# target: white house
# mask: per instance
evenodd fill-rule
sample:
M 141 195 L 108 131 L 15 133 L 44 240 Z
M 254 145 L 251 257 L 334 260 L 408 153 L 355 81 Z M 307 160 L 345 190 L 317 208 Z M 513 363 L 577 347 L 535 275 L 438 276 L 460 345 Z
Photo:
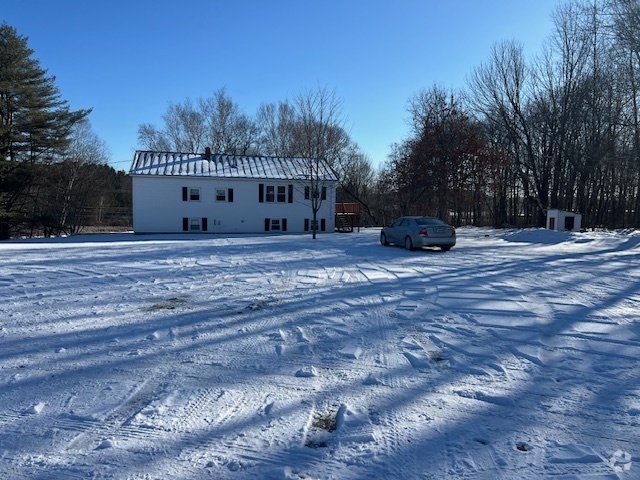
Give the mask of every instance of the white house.
M 551 230 L 568 231 L 580 231 L 582 227 L 581 224 L 581 214 L 557 209 L 549 209 L 547 212 L 547 224 L 546 228 Z
M 333 232 L 335 225 L 335 201 L 337 177 L 324 161 L 315 159 L 253 156 L 239 156 L 211 154 L 208 148 L 205 154 L 140 151 L 136 151 L 129 173 L 132 178 L 133 198 L 133 226 L 135 233 L 169 233 L 182 232 L 241 233 L 278 232 L 299 233 L 313 231 L 313 221 L 312 200 L 319 204 L 315 226 L 317 232 Z

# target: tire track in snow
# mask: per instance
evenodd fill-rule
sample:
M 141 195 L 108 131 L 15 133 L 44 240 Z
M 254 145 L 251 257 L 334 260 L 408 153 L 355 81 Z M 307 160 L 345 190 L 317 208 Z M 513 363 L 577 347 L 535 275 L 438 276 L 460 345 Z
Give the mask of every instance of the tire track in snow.
M 137 434 L 135 428 L 130 430 L 130 435 L 125 432 L 121 434 L 123 427 L 143 408 L 153 399 L 156 391 L 160 383 L 160 379 L 148 379 L 139 385 L 126 400 L 110 411 L 110 413 L 102 420 L 97 421 L 90 425 L 86 422 L 82 422 L 90 427 L 74 437 L 66 446 L 65 450 L 79 451 L 90 450 L 100 447 L 101 442 L 109 442 L 111 438 L 118 437 L 128 438 Z M 60 425 L 62 429 L 68 423 L 63 420 Z M 153 434 L 152 430 L 146 431 L 146 433 Z
M 242 460 L 238 458 L 236 453 L 238 444 L 244 436 L 237 431 L 243 425 L 248 425 L 257 418 L 257 413 L 250 401 L 255 395 L 243 391 L 220 389 L 199 389 L 192 392 L 186 404 L 171 413 L 173 426 L 171 431 L 179 436 L 172 440 L 179 450 L 171 461 L 175 469 L 176 464 L 180 466 L 181 475 L 188 471 L 197 476 L 208 469 L 223 467 L 227 473 L 243 469 Z
M 195 390 L 191 392 L 186 402 L 178 408 L 170 410 L 171 414 L 167 428 L 171 431 L 186 434 L 204 430 L 212 432 L 235 417 L 244 408 L 246 396 L 244 392 L 233 390 L 227 390 L 216 388 L 206 388 Z

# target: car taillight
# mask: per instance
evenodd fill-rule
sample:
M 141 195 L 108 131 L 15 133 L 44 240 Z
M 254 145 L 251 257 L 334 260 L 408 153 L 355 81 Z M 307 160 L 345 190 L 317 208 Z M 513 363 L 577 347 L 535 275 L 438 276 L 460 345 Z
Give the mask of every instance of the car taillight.
M 419 235 L 424 236 L 428 236 L 428 233 L 426 229 L 424 228 L 423 228 L 419 231 Z
M 456 236 L 456 232 L 455 228 L 452 228 L 452 236 Z

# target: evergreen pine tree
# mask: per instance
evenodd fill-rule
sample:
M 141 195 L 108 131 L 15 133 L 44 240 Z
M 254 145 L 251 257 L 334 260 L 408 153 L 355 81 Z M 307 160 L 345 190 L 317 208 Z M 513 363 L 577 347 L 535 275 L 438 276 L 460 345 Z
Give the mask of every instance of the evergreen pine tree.
M 55 84 L 55 77 L 47 76 L 47 71 L 41 68 L 38 60 L 33 58 L 34 51 L 27 46 L 27 38 L 18 34 L 15 29 L 4 22 L 0 27 L 0 239 L 9 238 L 11 227 L 24 221 L 25 209 L 28 205 L 27 194 L 36 174 L 40 164 L 62 153 L 67 146 L 72 127 L 89 114 L 90 110 L 71 111 L 67 101 L 62 99 L 59 91 Z

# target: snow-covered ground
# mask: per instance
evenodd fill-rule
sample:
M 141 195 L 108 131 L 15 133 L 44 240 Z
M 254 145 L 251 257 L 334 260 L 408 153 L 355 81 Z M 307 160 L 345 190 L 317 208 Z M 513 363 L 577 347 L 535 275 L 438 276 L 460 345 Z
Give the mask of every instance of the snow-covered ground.
M 460 228 L 457 245 L 451 252 L 407 250 L 379 245 L 377 228 L 351 234 L 322 235 L 315 241 L 308 236 L 139 236 L 120 234 L 0 242 L 0 479 L 71 479 L 102 478 L 163 479 L 369 479 L 373 478 L 436 479 L 640 478 L 640 235 L 639 231 L 571 233 Z

